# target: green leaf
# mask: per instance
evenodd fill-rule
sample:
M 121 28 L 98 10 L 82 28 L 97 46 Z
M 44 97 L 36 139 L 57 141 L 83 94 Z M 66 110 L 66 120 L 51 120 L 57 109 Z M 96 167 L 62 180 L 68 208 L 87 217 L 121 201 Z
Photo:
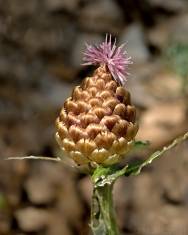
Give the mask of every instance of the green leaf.
M 163 155 L 163 154 L 176 146 L 184 141 L 188 139 L 188 132 L 187 132 L 182 136 L 181 136 L 173 141 L 172 143 L 167 146 L 163 147 L 162 150 L 159 150 L 155 152 L 144 161 L 139 162 L 141 163 L 133 164 L 129 164 L 125 170 L 125 176 L 136 175 L 137 175 L 141 172 L 142 168 L 150 164 L 156 159 Z
M 131 164 L 126 165 L 126 166 L 119 170 L 116 165 L 114 165 L 107 167 L 99 166 L 94 172 L 92 176 L 92 178 L 95 187 L 101 187 L 105 185 L 106 184 L 113 184 L 117 178 L 118 178 L 123 175 L 128 176 L 133 175 L 137 175 L 141 172 L 142 168 L 150 164 L 156 159 L 163 155 L 163 154 L 176 146 L 184 141 L 188 139 L 188 132 L 182 136 L 176 139 L 170 144 L 169 145 L 164 147 L 160 150 L 157 151 L 150 155 L 146 160 Z
M 141 172 L 142 168 L 152 163 L 153 160 L 161 155 L 162 155 L 161 151 L 157 151 L 153 153 L 149 158 L 144 161 L 141 161 L 138 163 L 129 164 L 127 167 L 126 171 L 124 172 L 125 176 L 136 175 L 137 175 Z
M 26 159 L 33 160 L 38 160 L 53 161 L 59 162 L 62 160 L 58 157 L 50 157 L 40 156 L 36 156 L 30 155 L 32 156 L 14 157 L 10 157 L 4 160 L 28 160 Z
M 138 149 L 147 147 L 151 144 L 150 143 L 148 140 L 144 141 L 139 140 L 135 140 L 133 144 L 133 149 Z
M 111 165 L 113 166 L 104 167 L 106 166 L 98 166 L 95 170 L 92 176 L 92 180 L 96 186 L 97 185 L 101 183 L 99 182 L 104 182 L 102 181 L 107 179 L 106 178 L 114 174 L 114 172 L 118 171 L 117 170 L 115 165 Z
M 111 185 L 112 184 L 114 183 L 116 179 L 125 174 L 126 169 L 128 166 L 127 164 L 125 167 L 119 170 L 118 171 L 117 166 L 111 166 L 107 168 L 103 168 L 104 169 L 108 169 L 105 173 L 105 174 L 95 177 L 91 178 L 94 180 L 94 186 L 97 187 L 102 187 L 107 184 Z M 100 170 L 104 171 L 102 169 Z

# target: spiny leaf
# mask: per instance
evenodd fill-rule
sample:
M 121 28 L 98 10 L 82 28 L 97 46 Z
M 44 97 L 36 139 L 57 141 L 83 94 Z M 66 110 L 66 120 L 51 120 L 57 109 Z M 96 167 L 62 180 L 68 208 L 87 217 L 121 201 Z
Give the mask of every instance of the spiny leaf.
M 133 175 L 137 175 L 141 172 L 142 168 L 150 164 L 156 159 L 158 158 L 166 152 L 168 151 L 179 144 L 188 139 L 188 132 L 182 136 L 176 139 L 170 144 L 169 145 L 162 148 L 162 150 L 159 150 L 155 152 L 151 155 L 145 160 L 138 163 L 129 164 L 127 165 L 123 168 L 119 170 L 118 171 L 116 166 L 104 167 L 101 166 L 97 168 L 92 176 L 92 179 L 94 183 L 95 187 L 101 187 L 105 185 L 106 184 L 110 184 L 114 183 L 116 179 L 123 175 L 128 176 Z
M 187 131 L 184 135 L 176 139 L 170 144 L 169 145 L 162 148 L 162 150 L 159 150 L 155 152 L 148 158 L 144 161 L 136 165 L 131 165 L 133 164 L 128 165 L 127 170 L 126 168 L 125 174 L 126 176 L 133 175 L 137 175 L 141 172 L 142 168 L 146 166 L 147 165 L 151 164 L 156 158 L 158 158 L 166 152 L 173 148 L 182 142 L 188 139 L 188 133 Z
M 17 157 L 10 157 L 4 160 L 28 160 L 26 159 L 34 160 L 38 160 L 53 161 L 59 162 L 62 160 L 58 157 L 55 158 L 51 157 L 38 156 L 34 156 L 33 155 L 29 156 Z

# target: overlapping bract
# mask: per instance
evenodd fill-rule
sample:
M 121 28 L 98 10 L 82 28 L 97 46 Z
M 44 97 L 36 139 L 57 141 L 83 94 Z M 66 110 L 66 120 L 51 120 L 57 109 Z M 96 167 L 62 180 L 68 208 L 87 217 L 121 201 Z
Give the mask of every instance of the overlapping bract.
M 95 72 L 92 77 L 87 77 L 80 86 L 75 87 L 71 97 L 67 99 L 56 122 L 57 130 L 56 136 L 58 142 L 65 154 L 74 160 L 79 165 L 87 164 L 90 162 L 107 165 L 116 163 L 121 160 L 121 159 L 130 148 L 138 129 L 135 119 L 136 112 L 134 106 L 131 105 L 129 92 L 124 87 L 120 86 L 113 78 L 107 66 L 100 66 Z

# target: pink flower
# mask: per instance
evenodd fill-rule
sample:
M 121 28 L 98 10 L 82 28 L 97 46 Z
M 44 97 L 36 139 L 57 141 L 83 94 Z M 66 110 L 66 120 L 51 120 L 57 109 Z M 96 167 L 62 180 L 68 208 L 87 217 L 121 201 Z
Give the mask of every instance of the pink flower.
M 116 40 L 112 45 L 111 39 L 111 35 L 106 35 L 106 37 L 105 42 L 103 42 L 98 46 L 94 45 L 96 46 L 88 45 L 86 42 L 86 50 L 84 53 L 83 61 L 86 62 L 82 65 L 96 65 L 98 64 L 103 65 L 105 64 L 108 68 L 115 80 L 122 85 L 124 85 L 128 74 L 127 69 L 129 64 L 132 64 L 131 57 L 127 57 L 127 52 L 123 49 L 125 45 L 125 44 L 120 45 L 122 46 L 117 47 L 116 44 Z

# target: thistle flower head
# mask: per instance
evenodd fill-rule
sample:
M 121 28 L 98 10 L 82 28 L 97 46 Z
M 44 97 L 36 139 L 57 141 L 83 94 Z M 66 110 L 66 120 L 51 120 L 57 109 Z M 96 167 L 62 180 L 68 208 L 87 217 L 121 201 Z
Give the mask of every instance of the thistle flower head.
M 129 64 L 132 64 L 131 57 L 128 57 L 127 54 L 126 50 L 124 50 L 125 43 L 118 47 L 116 45 L 116 39 L 112 44 L 111 35 L 106 35 L 106 38 L 104 42 L 97 46 L 97 45 L 93 46 L 86 43 L 86 50 L 84 53 L 83 61 L 86 62 L 82 65 L 95 65 L 99 64 L 102 65 L 106 65 L 113 77 L 120 85 L 124 85 L 128 75 L 127 68 Z
M 130 93 L 123 86 L 127 72 L 127 65 L 131 63 L 129 58 L 126 56 L 126 52 L 122 49 L 124 45 L 117 47 L 115 43 L 112 44 L 110 35 L 109 39 L 107 36 L 105 42 L 98 46 L 91 46 L 87 45 L 87 50 L 84 59 L 86 64 L 99 64 L 99 66 L 90 77 L 86 77 L 80 85 L 74 88 L 71 96 L 66 100 L 58 118 L 57 117 L 56 126 L 57 130 L 56 137 L 59 144 L 64 153 L 79 165 L 87 165 L 89 164 L 93 166 L 97 164 L 110 165 L 119 162 L 130 149 L 134 140 L 136 134 L 138 130 L 138 126 L 136 122 L 136 108 L 131 103 Z

